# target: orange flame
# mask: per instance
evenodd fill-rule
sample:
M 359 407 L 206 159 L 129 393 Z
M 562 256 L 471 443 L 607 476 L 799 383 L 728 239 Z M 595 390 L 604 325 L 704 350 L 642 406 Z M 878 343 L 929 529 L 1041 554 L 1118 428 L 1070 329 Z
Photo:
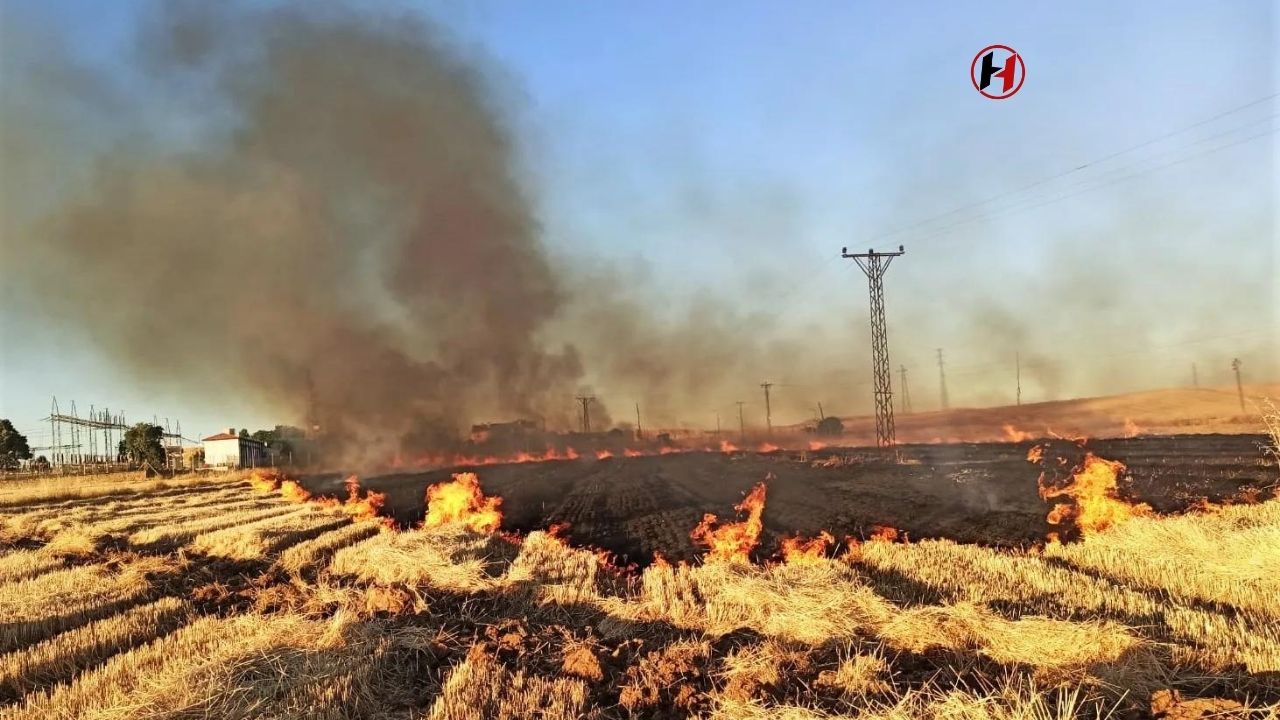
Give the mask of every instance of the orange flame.
M 260 493 L 268 493 L 276 491 L 280 486 L 283 476 L 275 470 L 265 469 L 254 469 L 249 476 L 250 483 L 253 490 Z
M 1027 461 L 1031 463 L 1038 464 L 1042 462 L 1045 448 L 1041 445 L 1036 445 L 1029 449 L 1026 458 Z
M 826 557 L 829 548 L 835 541 L 834 537 L 826 531 L 822 531 L 816 536 L 806 540 L 799 535 L 782 539 L 781 553 L 785 563 L 800 565 L 817 563 Z
M 1131 503 L 1120 498 L 1117 493 L 1117 478 L 1126 468 L 1123 463 L 1102 458 L 1087 451 L 1081 465 L 1074 469 L 1071 482 L 1062 488 L 1055 488 L 1047 485 L 1042 474 L 1040 484 L 1040 496 L 1044 499 L 1065 496 L 1074 500 L 1074 504 L 1056 503 L 1045 518 L 1050 525 L 1062 525 L 1071 521 L 1083 536 L 1095 534 L 1135 517 L 1153 515 L 1152 507 L 1144 503 Z
M 892 542 L 898 539 L 900 534 L 899 530 L 890 526 L 876 525 L 872 525 L 872 532 L 869 540 L 875 541 Z
M 758 453 L 770 453 L 780 450 L 779 446 L 768 442 L 762 442 L 758 448 Z
M 731 453 L 738 452 L 739 448 L 734 444 L 726 440 L 721 440 L 719 444 L 720 452 L 728 454 Z
M 636 457 L 641 456 L 645 453 L 639 450 L 628 448 L 624 449 L 624 457 Z
M 1034 439 L 1033 433 L 1019 430 L 1012 425 L 1007 423 L 1002 426 L 1005 440 L 1009 442 L 1021 442 Z
M 825 448 L 828 446 L 824 443 L 816 440 L 812 440 L 808 442 L 808 446 L 810 451 L 817 451 Z
M 598 460 L 603 460 L 612 458 L 613 454 L 609 450 L 605 450 L 597 450 L 595 454 Z
M 747 518 L 743 521 L 717 525 L 717 516 L 708 512 L 689 535 L 693 540 L 706 546 L 709 550 L 705 557 L 706 563 L 715 561 L 750 563 L 750 552 L 755 548 L 763 528 L 762 517 L 765 502 L 766 486 L 764 481 L 756 484 L 735 508 L 739 513 L 747 513 Z
M 453 475 L 453 481 L 432 485 L 427 490 L 427 512 L 424 522 L 424 527 L 433 527 L 455 522 L 461 522 L 477 532 L 494 532 L 501 525 L 502 515 L 498 508 L 503 500 L 499 497 L 486 497 L 481 490 L 475 473 L 464 472 Z

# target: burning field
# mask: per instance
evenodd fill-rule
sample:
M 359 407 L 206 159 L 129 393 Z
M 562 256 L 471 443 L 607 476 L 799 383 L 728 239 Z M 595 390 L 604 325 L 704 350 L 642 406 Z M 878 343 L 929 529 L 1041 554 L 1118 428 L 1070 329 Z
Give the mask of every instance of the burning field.
M 627 718 L 840 718 L 1263 717 L 1280 701 L 1280 514 L 1274 459 L 1248 438 L 1206 437 L 907 447 L 898 463 L 849 450 L 690 453 L 497 464 L 373 478 L 295 478 L 269 471 L 180 481 L 98 479 L 13 482 L 0 489 L 1 716 L 16 718 L 216 717 Z

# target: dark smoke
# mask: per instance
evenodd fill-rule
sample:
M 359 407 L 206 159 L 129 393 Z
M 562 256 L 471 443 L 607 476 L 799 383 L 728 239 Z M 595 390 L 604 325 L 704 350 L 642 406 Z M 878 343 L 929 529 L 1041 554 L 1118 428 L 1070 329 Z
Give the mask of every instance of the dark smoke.
M 516 176 L 510 129 L 502 124 L 477 65 L 458 58 L 433 29 L 407 17 L 376 19 L 338 12 L 233 9 L 219 4 L 169 5 L 149 21 L 138 71 L 176 103 L 196 99 L 203 122 L 196 142 L 170 143 L 162 137 L 129 137 L 104 152 L 85 187 L 38 224 L 23 285 L 33 289 L 58 280 L 68 269 L 82 269 L 71 283 L 64 276 L 46 311 L 87 331 L 99 348 L 145 379 L 210 393 L 248 392 L 263 406 L 299 418 L 310 414 L 334 435 L 434 445 L 454 435 L 464 419 L 489 414 L 541 416 L 574 392 L 583 367 L 573 347 L 547 347 L 539 332 L 564 304 L 566 296 L 539 239 L 539 226 Z

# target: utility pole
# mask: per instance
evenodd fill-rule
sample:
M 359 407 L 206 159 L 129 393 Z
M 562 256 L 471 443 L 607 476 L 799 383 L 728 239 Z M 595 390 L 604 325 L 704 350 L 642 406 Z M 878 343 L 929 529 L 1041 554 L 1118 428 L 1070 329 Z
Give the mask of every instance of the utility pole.
M 595 396 L 576 396 L 576 398 L 582 405 L 582 433 L 590 433 L 589 405 L 595 400 Z
M 907 379 L 907 370 L 904 365 L 900 365 L 900 371 L 902 390 L 902 410 L 904 415 L 912 413 L 912 409 Z
M 1020 353 L 1015 353 L 1016 375 L 1016 405 L 1021 406 L 1021 393 L 1020 370 Z
M 1240 369 L 1242 365 L 1241 361 L 1237 358 L 1233 360 L 1231 365 L 1236 377 L 1238 393 L 1240 405 L 1242 412 L 1247 412 L 1244 397 Z
M 639 404 L 635 403 L 636 421 L 636 436 L 637 440 L 643 440 L 643 435 L 641 423 L 641 418 Z
M 773 383 L 767 381 L 763 381 L 760 386 L 763 388 L 766 408 L 767 437 L 772 437 L 771 409 L 770 400 L 770 389 Z
M 898 252 L 878 253 L 871 249 L 864 253 L 849 254 L 847 247 L 842 249 L 842 258 L 849 258 L 855 261 L 868 279 L 870 302 L 870 319 L 873 355 L 873 371 L 877 445 L 881 447 L 893 447 L 896 443 L 896 434 L 893 414 L 890 365 L 887 341 L 887 329 L 884 310 L 883 278 L 893 259 L 904 254 L 904 247 L 900 245 Z
M 949 404 L 944 367 L 943 350 L 939 347 L 937 350 L 937 358 L 939 370 L 940 392 L 940 399 L 941 409 L 945 410 L 949 409 Z
M 721 431 L 721 424 L 720 415 L 718 411 L 715 412 L 716 428 L 716 437 L 719 438 Z
M 745 445 L 745 425 L 743 411 L 744 401 L 739 401 L 735 401 L 738 407 L 738 413 L 740 425 L 740 442 Z
M 1198 378 L 1197 365 L 1193 362 L 1191 367 L 1192 375 L 1193 387 L 1198 388 L 1199 386 L 1198 382 Z

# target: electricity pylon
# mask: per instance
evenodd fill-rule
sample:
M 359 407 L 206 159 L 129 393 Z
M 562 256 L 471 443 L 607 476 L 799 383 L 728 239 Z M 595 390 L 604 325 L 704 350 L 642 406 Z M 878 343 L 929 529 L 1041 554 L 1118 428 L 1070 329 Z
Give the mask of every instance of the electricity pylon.
M 873 355 L 873 373 L 877 444 L 881 447 L 893 447 L 896 443 L 896 436 L 892 400 L 891 379 L 884 308 L 883 277 L 893 259 L 904 254 L 904 248 L 900 244 L 898 252 L 876 252 L 870 248 L 866 253 L 849 254 L 847 247 L 842 249 L 842 257 L 855 260 L 868 279 L 870 298 L 870 319 Z

